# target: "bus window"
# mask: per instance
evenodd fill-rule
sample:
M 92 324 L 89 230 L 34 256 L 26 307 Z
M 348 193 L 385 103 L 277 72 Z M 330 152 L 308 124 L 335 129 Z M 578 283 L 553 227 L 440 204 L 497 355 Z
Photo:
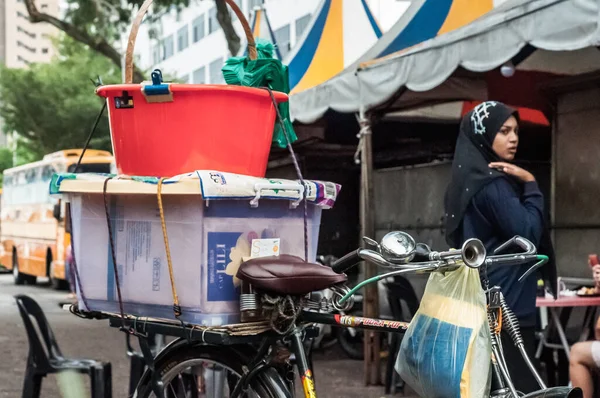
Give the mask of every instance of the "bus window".
M 77 173 L 102 173 L 109 174 L 111 171 L 111 163 L 81 163 L 77 169 Z M 68 167 L 68 172 L 71 173 L 75 172 L 76 164 L 73 164 Z
M 55 172 L 55 169 L 50 165 L 45 165 L 42 171 L 42 180 L 46 182 L 47 181 L 51 180 L 52 177 Z
M 25 176 L 26 184 L 30 184 L 35 182 L 37 178 L 37 174 L 36 169 L 31 169 L 26 171 Z
M 16 184 L 19 185 L 25 185 L 26 183 L 26 176 L 24 171 L 20 171 L 22 172 L 18 172 L 16 176 L 17 177 L 17 181 Z

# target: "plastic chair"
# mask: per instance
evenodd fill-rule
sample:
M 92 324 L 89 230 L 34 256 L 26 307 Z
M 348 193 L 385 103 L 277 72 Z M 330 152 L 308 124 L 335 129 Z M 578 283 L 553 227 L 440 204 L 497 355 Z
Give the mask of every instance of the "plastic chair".
M 26 329 L 29 342 L 29 350 L 22 397 L 27 398 L 40 398 L 42 380 L 46 375 L 65 371 L 73 371 L 90 375 L 91 381 L 91 398 L 112 398 L 111 363 L 84 359 L 71 359 L 63 357 L 51 328 L 42 310 L 36 301 L 25 295 L 16 295 L 15 298 Z M 36 321 L 39 332 L 35 328 L 32 318 Z

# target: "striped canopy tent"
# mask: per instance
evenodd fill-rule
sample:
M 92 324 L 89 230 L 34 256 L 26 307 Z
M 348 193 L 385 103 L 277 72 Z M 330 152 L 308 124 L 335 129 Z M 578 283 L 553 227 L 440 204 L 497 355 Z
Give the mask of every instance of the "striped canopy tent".
M 518 85 L 511 84 L 512 93 L 507 93 L 500 99 L 510 104 L 513 98 L 524 97 L 534 89 L 532 85 L 540 81 L 519 72 L 526 70 L 533 73 L 568 73 L 569 67 L 562 55 L 553 54 L 553 48 L 564 47 L 558 37 L 546 48 L 529 44 L 532 37 L 515 37 L 508 27 L 512 20 L 535 20 L 535 16 L 529 17 L 532 11 L 540 10 L 566 2 L 557 0 L 416 0 L 389 31 L 353 65 L 333 78 L 316 87 L 294 95 L 290 99 L 292 118 L 303 123 L 311 123 L 323 116 L 328 109 L 344 113 L 353 113 L 362 108 L 386 107 L 387 111 L 395 112 L 396 117 L 416 117 L 437 119 L 458 118 L 472 105 L 461 100 L 477 101 L 494 97 L 506 84 L 506 78 L 498 72 L 503 64 L 516 73 L 510 83 L 520 80 Z M 580 15 L 583 8 L 573 4 L 569 23 L 582 24 L 583 31 L 570 31 L 566 46 L 577 50 L 582 47 L 577 43 L 571 43 L 570 36 L 587 32 L 586 21 Z M 533 123 L 548 124 L 547 119 L 539 112 L 520 108 Z M 489 26 L 500 32 L 494 39 L 484 44 L 480 41 L 490 36 L 485 31 Z M 491 77 L 485 81 L 468 73 L 488 70 Z M 544 29 L 551 23 L 546 21 L 542 26 L 528 25 L 530 36 L 536 35 L 540 27 Z M 453 56 L 473 59 L 466 71 L 459 60 L 449 59 Z M 464 44 L 460 49 L 461 53 L 449 51 L 445 46 L 453 42 Z M 596 54 L 587 54 L 592 50 L 580 50 L 575 55 L 596 60 Z M 518 104 L 533 109 L 543 109 L 536 101 Z M 514 47 L 508 49 L 502 39 L 503 35 L 512 38 Z M 415 82 L 403 81 L 398 86 L 394 80 L 403 79 L 410 75 Z M 424 75 L 429 79 L 425 85 L 415 83 Z M 404 111 L 426 105 L 427 109 Z M 437 105 L 436 103 L 454 102 L 453 105 Z M 435 91 L 428 91 L 439 85 Z M 441 55 L 447 58 L 442 62 Z M 454 73 L 458 75 L 448 79 Z
M 261 38 L 269 41 L 275 45 L 275 52 L 274 54 L 277 59 L 282 59 L 281 54 L 276 44 L 276 40 L 268 18 L 267 13 L 263 6 L 255 6 L 252 12 L 250 27 L 251 27 L 253 35 L 255 39 Z M 244 55 L 247 55 L 247 47 L 246 51 Z
M 289 68 L 291 94 L 307 90 L 319 85 L 335 76 L 354 63 L 382 36 L 382 32 L 369 7 L 366 0 L 322 0 L 312 17 L 299 41 L 283 61 Z

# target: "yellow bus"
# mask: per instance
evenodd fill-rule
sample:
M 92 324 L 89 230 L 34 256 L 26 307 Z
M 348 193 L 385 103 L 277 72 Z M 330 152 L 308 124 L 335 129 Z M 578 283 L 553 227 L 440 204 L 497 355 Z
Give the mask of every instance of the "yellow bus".
M 54 173 L 74 172 L 83 149 L 69 149 L 46 155 L 43 160 L 4 170 L 1 213 L 0 214 L 0 264 L 12 271 L 15 285 L 26 283 L 34 284 L 38 277 L 48 277 L 52 286 L 56 289 L 68 288 L 65 265 L 66 249 L 70 244 L 70 235 L 65 230 L 65 204 L 49 194 L 49 183 Z M 87 149 L 77 172 L 114 173 L 115 167 L 111 152 Z

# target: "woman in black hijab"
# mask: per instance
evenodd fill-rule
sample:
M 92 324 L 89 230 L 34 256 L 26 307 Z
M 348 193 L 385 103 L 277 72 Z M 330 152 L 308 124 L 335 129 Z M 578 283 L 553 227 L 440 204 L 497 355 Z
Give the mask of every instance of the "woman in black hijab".
M 551 282 L 551 288 L 555 293 L 556 273 L 553 250 L 544 218 L 544 201 L 534 176 L 530 172 L 511 163 L 514 159 L 519 141 L 518 112 L 499 102 L 489 101 L 480 104 L 462 119 L 452 167 L 452 178 L 445 197 L 446 241 L 453 247 L 460 247 L 464 241 L 470 238 L 478 238 L 483 242 L 489 254 L 501 244 L 516 235 L 524 236 L 537 246 L 538 252 L 550 256 L 550 261 L 543 269 L 543 277 Z M 535 349 L 537 275 L 533 274 L 520 283 L 518 279 L 533 264 L 524 264 L 517 266 L 492 266 L 482 271 L 482 280 L 488 279 L 490 286 L 500 286 L 508 304 L 518 318 L 527 352 L 533 357 Z M 536 391 L 539 387 L 509 336 L 503 331 L 503 347 L 511 376 L 517 389 L 525 393 Z

